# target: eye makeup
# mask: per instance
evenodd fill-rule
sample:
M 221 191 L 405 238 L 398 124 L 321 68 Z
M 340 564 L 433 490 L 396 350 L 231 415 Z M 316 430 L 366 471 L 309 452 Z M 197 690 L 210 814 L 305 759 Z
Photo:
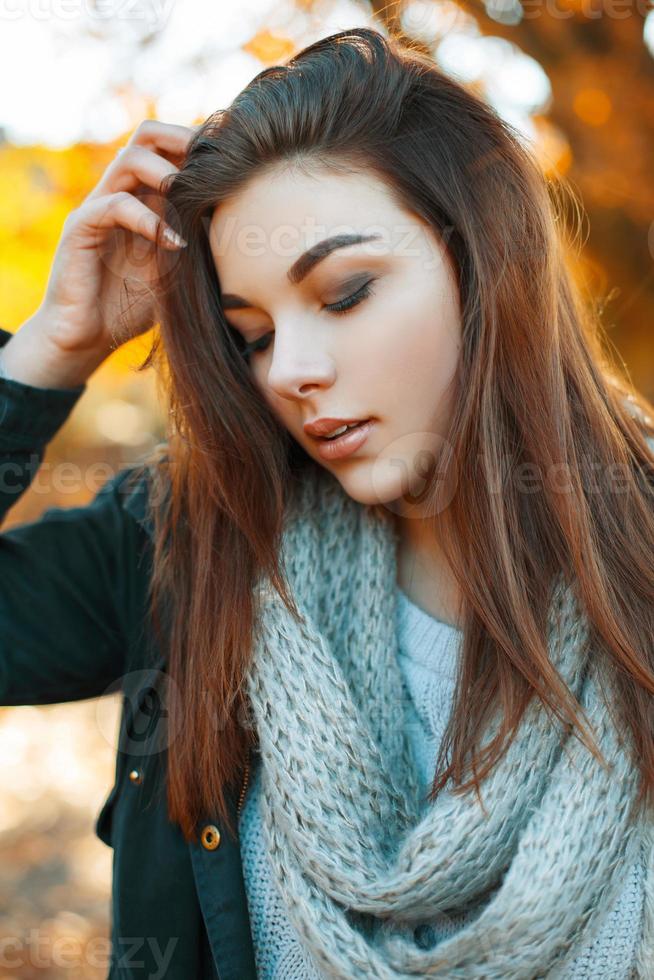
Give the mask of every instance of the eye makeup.
M 352 294 L 331 304 L 324 304 L 323 309 L 335 315 L 341 315 L 348 312 L 374 293 L 372 286 L 377 277 L 373 277 L 366 282 Z M 250 354 L 267 349 L 272 332 L 268 332 L 256 340 L 247 344 L 241 349 L 241 353 L 245 360 L 249 361 Z M 243 338 L 239 331 L 235 331 L 242 342 Z

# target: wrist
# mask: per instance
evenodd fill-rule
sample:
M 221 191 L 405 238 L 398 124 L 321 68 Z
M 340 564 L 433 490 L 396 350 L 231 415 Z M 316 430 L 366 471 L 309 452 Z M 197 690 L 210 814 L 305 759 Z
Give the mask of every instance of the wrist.
M 41 388 L 74 388 L 85 384 L 92 373 L 105 358 L 106 354 L 97 351 L 67 352 L 58 347 L 42 327 L 40 316 L 34 313 L 0 349 L 0 377 Z
M 5 367 L 3 361 L 2 349 L 0 349 L 0 379 L 4 378 L 5 379 L 12 380 L 7 372 Z

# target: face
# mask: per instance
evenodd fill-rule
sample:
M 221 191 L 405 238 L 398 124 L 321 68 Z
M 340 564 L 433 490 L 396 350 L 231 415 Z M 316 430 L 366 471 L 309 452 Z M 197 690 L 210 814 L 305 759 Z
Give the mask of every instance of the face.
M 367 171 L 344 175 L 317 168 L 307 173 L 287 165 L 257 175 L 239 193 L 215 208 L 210 227 L 210 241 L 227 321 L 252 348 L 248 362 L 252 378 L 277 418 L 310 456 L 333 473 L 349 496 L 365 504 L 398 502 L 421 482 L 425 462 L 447 436 L 454 374 L 459 360 L 461 332 L 458 287 L 446 249 L 427 223 L 397 204 L 384 183 Z M 346 455 L 325 458 L 327 440 L 307 433 L 303 425 L 321 418 L 372 421 L 364 438 L 355 428 L 351 434 L 360 444 Z M 298 262 L 307 249 L 338 235 L 337 242 Z

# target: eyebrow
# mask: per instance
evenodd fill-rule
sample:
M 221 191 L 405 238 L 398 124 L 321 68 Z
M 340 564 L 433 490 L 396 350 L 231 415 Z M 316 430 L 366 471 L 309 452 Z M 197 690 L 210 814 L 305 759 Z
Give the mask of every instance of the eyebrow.
M 296 285 L 303 281 L 315 266 L 334 251 L 347 246 L 363 243 L 381 238 L 379 233 L 365 235 L 358 233 L 336 235 L 321 241 L 304 252 L 293 264 L 287 272 L 287 277 L 291 284 Z M 223 294 L 221 302 L 224 309 L 238 309 L 253 305 L 238 295 L 232 294 Z

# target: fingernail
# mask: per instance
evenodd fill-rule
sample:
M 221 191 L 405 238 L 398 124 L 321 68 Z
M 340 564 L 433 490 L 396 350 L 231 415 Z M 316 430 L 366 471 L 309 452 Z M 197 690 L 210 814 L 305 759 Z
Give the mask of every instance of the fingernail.
M 163 233 L 167 240 L 178 247 L 187 247 L 188 243 L 172 229 L 168 227 L 166 227 L 163 232 Z

